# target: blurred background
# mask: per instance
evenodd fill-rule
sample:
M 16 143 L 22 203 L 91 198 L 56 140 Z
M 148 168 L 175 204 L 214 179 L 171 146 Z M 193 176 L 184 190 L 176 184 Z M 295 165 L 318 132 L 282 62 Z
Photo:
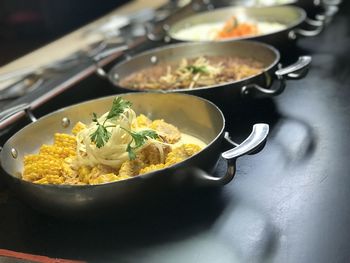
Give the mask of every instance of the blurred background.
M 101 1 L 97 0 L 0 0 L 0 66 L 1 66 L 33 50 L 50 42 L 55 39 L 76 29 L 102 16 L 130 0 L 105 0 Z

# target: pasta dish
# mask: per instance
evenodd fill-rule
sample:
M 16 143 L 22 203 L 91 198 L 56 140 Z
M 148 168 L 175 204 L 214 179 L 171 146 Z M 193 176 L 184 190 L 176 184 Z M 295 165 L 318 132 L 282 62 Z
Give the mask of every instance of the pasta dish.
M 126 179 L 170 166 L 192 156 L 207 145 L 201 140 L 187 134 L 181 133 L 177 127 L 161 119 L 151 120 L 143 114 L 138 115 L 132 110 L 130 102 L 118 97 L 114 99 L 111 110 L 100 116 L 94 113 L 90 124 L 79 122 L 73 127 L 72 134 L 58 133 L 54 134 L 54 143 L 50 145 L 43 144 L 37 154 L 29 154 L 24 157 L 24 166 L 22 178 L 27 181 L 40 184 L 60 184 L 77 185 L 100 184 Z
M 214 56 L 203 56 L 201 57 L 188 59 L 184 58 L 179 62 L 165 63 L 161 63 L 155 66 L 149 67 L 133 73 L 119 81 L 119 86 L 131 89 L 144 90 L 160 90 L 183 89 L 190 89 L 222 84 L 236 81 L 259 74 L 263 71 L 263 64 L 256 60 L 251 58 Z

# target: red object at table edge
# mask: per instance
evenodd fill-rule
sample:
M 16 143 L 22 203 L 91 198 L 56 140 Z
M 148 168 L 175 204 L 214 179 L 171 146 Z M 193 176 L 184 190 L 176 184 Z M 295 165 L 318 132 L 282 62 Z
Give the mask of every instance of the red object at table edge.
M 31 261 L 33 262 L 46 263 L 85 263 L 85 261 L 75 260 L 52 258 L 46 256 L 36 255 L 25 253 L 13 251 L 5 249 L 0 249 L 0 257 L 5 257 L 14 258 Z

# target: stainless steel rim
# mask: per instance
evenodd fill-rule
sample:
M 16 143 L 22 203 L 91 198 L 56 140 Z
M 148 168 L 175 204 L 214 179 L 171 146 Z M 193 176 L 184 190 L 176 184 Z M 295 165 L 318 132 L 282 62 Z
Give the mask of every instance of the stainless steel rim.
M 261 73 L 257 74 L 251 76 L 237 81 L 224 83 L 222 84 L 196 88 L 190 89 L 189 88 L 185 89 L 156 90 L 150 90 L 146 92 L 153 92 L 170 93 L 196 91 L 207 90 L 217 88 L 226 85 L 230 85 L 243 82 L 247 80 L 252 79 L 265 73 L 269 71 L 275 67 L 279 63 L 280 59 L 280 52 L 274 47 L 268 44 L 250 40 L 244 40 L 236 42 L 239 43 L 250 45 L 250 44 L 259 46 L 269 50 L 273 52 L 275 56 L 274 60 L 269 66 L 265 67 Z M 159 52 L 170 49 L 174 49 L 182 47 L 187 47 L 192 48 L 196 46 L 202 45 L 204 43 L 196 42 L 186 42 L 173 44 L 149 50 L 141 53 L 129 59 L 123 61 L 117 64 L 110 70 L 109 75 L 109 79 L 113 84 L 126 91 L 138 91 L 140 90 L 125 88 L 127 87 L 120 86 L 113 76 L 115 70 L 120 67 L 127 63 L 134 58 L 138 58 L 138 57 L 156 54 Z M 216 42 L 211 45 L 219 45 L 223 42 Z

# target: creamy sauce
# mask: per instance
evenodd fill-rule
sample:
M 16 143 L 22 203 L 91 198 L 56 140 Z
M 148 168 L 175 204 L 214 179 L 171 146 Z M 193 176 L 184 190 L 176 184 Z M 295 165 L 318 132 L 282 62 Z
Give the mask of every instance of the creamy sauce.
M 216 36 L 218 31 L 222 29 L 225 23 L 223 22 L 219 22 L 215 23 L 205 23 L 188 27 L 180 30 L 174 34 L 175 38 L 188 41 L 211 41 L 216 40 Z M 287 26 L 280 23 L 274 22 L 257 22 L 259 34 L 257 35 L 261 35 L 276 32 L 285 29 Z M 243 22 L 249 22 L 248 20 Z
M 206 143 L 199 139 L 193 136 L 183 133 L 181 135 L 181 139 L 176 143 L 172 145 L 172 148 L 175 148 L 181 146 L 183 144 L 194 144 L 198 145 L 201 149 L 205 148 L 207 145 Z
M 289 0 L 255 0 L 253 4 L 254 5 L 262 5 L 264 6 L 269 5 L 286 4 L 292 3 L 295 1 Z

